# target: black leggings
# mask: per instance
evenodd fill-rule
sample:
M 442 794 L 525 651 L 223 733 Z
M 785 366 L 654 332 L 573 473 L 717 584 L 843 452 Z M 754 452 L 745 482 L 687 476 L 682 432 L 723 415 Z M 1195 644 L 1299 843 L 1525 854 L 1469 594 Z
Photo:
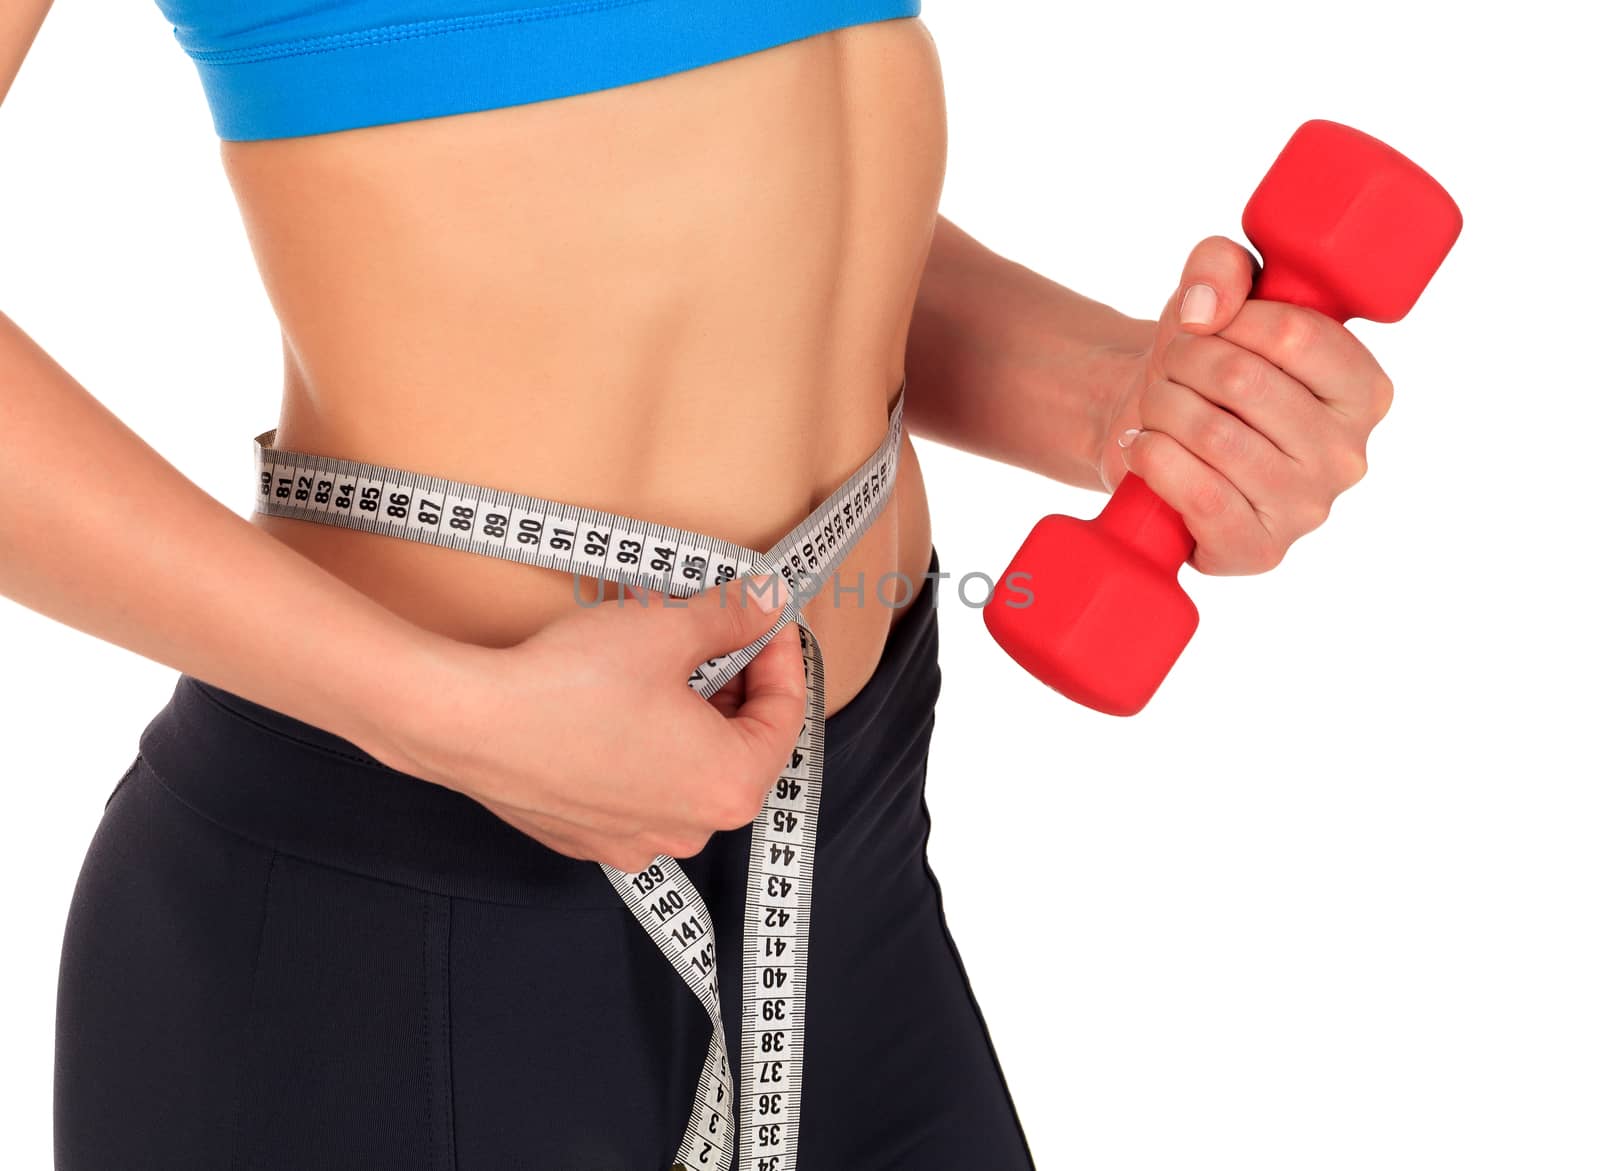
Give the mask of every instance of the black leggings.
M 54 1103 L 57 1171 L 665 1171 L 682 1136 L 711 1031 L 703 1009 L 624 907 L 598 866 L 552 852 L 460 794 L 386 767 L 346 740 L 183 674 L 170 700 L 141 734 L 139 755 L 112 793 L 84 861 L 67 921 L 60 971 Z M 983 1022 L 944 919 L 939 887 L 927 863 L 926 762 L 940 682 L 932 582 L 894 628 L 881 663 L 864 691 L 828 721 L 812 921 L 800 1166 L 818 1171 L 1022 1171 L 1033 1165 Z M 731 1055 L 739 1054 L 741 924 L 750 831 L 719 833 L 684 865 L 724 935 L 718 976 Z

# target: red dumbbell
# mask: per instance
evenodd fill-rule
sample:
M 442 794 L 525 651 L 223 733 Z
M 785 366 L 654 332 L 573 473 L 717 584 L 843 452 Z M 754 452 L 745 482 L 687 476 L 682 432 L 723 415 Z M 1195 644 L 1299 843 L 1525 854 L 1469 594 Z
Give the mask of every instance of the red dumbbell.
M 984 609 L 985 624 L 999 644 L 1030 673 L 1074 701 L 1109 714 L 1129 716 L 1144 708 L 1198 627 L 1198 612 L 1175 576 L 1195 546 L 1179 515 L 1132 473 L 1124 477 L 1099 518 L 1087 522 L 1061 515 L 1045 516 L 1028 535 Z M 1408 312 L 1456 240 L 1462 225 L 1461 212 L 1446 191 L 1423 170 L 1387 145 L 1347 126 L 1315 119 L 1299 127 L 1253 194 L 1243 214 L 1244 231 L 1264 259 L 1252 296 L 1313 308 L 1341 322 L 1353 317 L 1392 323 Z

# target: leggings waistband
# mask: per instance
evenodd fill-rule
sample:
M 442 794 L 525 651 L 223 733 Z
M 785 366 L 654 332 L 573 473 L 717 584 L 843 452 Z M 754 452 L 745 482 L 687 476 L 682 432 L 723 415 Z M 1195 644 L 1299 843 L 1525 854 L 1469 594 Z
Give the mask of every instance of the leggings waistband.
M 599 866 L 554 852 L 463 794 L 383 764 L 348 739 L 183 673 L 169 700 L 140 734 L 139 755 L 165 788 L 209 820 L 264 846 L 347 870 L 440 893 L 511 903 L 622 908 Z M 895 704 L 901 681 L 936 669 L 937 632 L 934 579 L 927 581 L 893 626 L 876 669 L 863 689 L 825 722 L 825 748 L 832 778 L 854 770 L 854 752 L 874 739 L 867 730 L 901 723 Z M 939 571 L 936 550 L 927 572 Z

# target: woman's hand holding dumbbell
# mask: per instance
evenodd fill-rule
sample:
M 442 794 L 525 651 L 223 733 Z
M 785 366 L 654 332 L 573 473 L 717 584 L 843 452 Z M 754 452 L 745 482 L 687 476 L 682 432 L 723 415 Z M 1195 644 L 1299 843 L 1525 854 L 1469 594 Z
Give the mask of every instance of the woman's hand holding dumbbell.
M 1133 384 L 1111 414 L 1100 452 L 1101 477 L 1112 490 L 1130 469 L 1180 514 L 1197 545 L 1188 561 L 1202 573 L 1224 575 L 1257 574 L 1276 567 L 1291 544 L 1324 522 L 1334 500 L 1365 474 L 1368 436 L 1389 409 L 1394 387 L 1371 353 L 1344 325 L 1314 310 L 1276 301 L 1248 300 L 1259 267 L 1248 249 L 1224 237 L 1203 240 L 1189 256 L 1176 291 L 1165 306 L 1152 346 Z

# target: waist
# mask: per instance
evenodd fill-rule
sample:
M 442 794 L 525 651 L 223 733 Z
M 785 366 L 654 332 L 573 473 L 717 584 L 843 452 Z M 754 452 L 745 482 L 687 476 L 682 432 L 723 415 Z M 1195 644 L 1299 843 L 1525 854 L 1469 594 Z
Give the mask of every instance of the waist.
M 394 527 L 315 523 L 336 506 L 353 504 L 342 496 L 310 519 L 255 510 L 251 522 L 407 620 L 449 638 L 490 647 L 513 646 L 574 609 L 619 596 L 618 583 L 558 566 L 476 555 L 472 548 L 396 538 Z M 932 543 L 926 496 L 910 438 L 900 434 L 897 475 L 874 514 L 852 535 L 853 542 L 813 589 L 803 610 L 829 664 L 825 714 L 831 715 L 850 702 L 873 673 L 887 638 L 924 587 Z M 785 461 L 775 459 L 771 475 L 745 486 L 718 474 L 719 446 L 688 435 L 684 444 L 706 453 L 709 479 L 632 493 L 613 485 L 585 494 L 543 492 L 536 453 L 500 476 L 448 476 L 437 463 L 362 461 L 416 474 L 465 481 L 499 492 L 558 499 L 570 507 L 631 517 L 765 551 L 838 488 L 845 475 L 831 473 L 819 486 L 785 490 Z M 337 460 L 352 458 L 335 443 L 308 445 L 288 440 L 280 430 L 269 446 Z M 885 442 L 881 420 L 876 439 L 847 459 L 851 472 Z M 796 462 L 805 466 L 804 435 L 797 437 Z M 426 504 L 419 495 L 416 509 L 426 519 Z M 276 486 L 279 497 L 290 490 L 286 481 Z
M 619 909 L 615 893 L 599 867 L 554 852 L 460 793 L 391 768 L 342 737 L 183 674 L 168 701 L 141 733 L 137 784 L 155 783 L 210 820 L 261 845 L 342 869 L 439 893 L 515 904 Z M 862 833 L 881 831 L 882 802 L 927 737 L 940 688 L 937 619 L 933 593 L 925 590 L 904 612 L 871 678 L 850 703 L 827 719 L 824 734 L 828 762 L 832 833 L 843 842 L 857 842 L 851 824 L 860 820 Z M 742 834 L 718 834 L 724 845 L 702 856 L 702 869 L 714 854 L 737 855 Z M 938 572 L 936 554 L 926 568 Z

